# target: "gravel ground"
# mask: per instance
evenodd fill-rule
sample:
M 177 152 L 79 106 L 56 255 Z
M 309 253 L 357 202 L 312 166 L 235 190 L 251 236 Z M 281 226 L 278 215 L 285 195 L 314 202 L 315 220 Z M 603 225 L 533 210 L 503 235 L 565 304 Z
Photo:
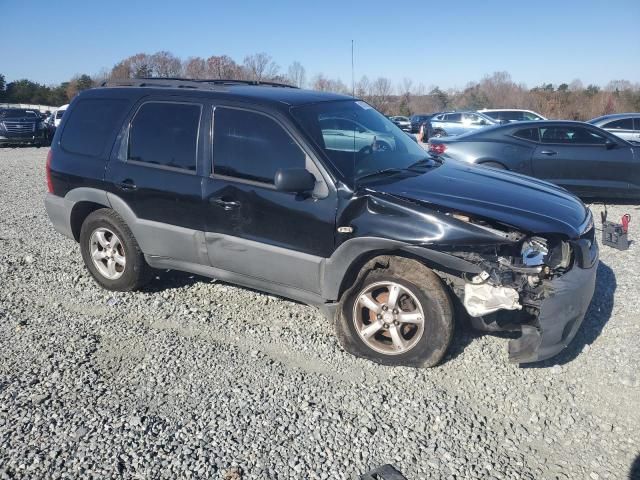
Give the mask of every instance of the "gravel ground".
M 411 479 L 435 478 L 530 479 L 631 479 L 631 469 L 640 452 L 640 297 L 637 285 L 640 247 L 634 243 L 626 253 L 603 247 L 595 298 L 577 339 L 559 358 L 524 369 L 507 363 L 506 339 L 460 329 L 450 355 L 441 367 L 428 370 L 383 367 L 343 353 L 329 325 L 315 308 L 180 272 L 162 272 L 144 292 L 112 294 L 98 287 L 83 266 L 78 246 L 53 230 L 43 208 L 45 149 L 0 149 L 0 478 L 103 478 L 346 479 L 389 462 Z M 640 238 L 638 206 L 610 205 L 610 217 L 632 213 L 631 238 Z

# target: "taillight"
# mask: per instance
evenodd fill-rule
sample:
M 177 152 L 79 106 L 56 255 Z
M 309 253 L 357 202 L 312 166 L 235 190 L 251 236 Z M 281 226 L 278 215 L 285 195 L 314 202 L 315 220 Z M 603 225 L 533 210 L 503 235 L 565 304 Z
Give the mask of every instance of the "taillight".
M 53 193 L 53 186 L 51 178 L 51 166 L 52 154 L 52 150 L 50 149 L 47 156 L 46 165 L 46 176 L 48 191 L 49 193 Z
M 446 150 L 447 148 L 446 144 L 440 143 L 432 144 L 434 143 L 429 143 L 428 149 L 429 153 L 436 154 L 434 155 L 439 155 L 443 154 Z

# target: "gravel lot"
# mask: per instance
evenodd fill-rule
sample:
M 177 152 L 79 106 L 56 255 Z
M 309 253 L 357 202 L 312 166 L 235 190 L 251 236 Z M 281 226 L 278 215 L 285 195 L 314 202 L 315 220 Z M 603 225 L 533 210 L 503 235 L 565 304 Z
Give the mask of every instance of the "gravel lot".
M 144 292 L 112 294 L 98 287 L 83 266 L 78 246 L 53 230 L 43 209 L 45 149 L 0 149 L 0 478 L 204 478 L 237 479 L 294 478 L 346 479 L 385 463 L 392 463 L 410 479 L 436 478 L 529 479 L 627 479 L 640 452 L 640 305 L 638 243 L 623 253 L 603 246 L 596 295 L 577 339 L 560 357 L 543 364 L 523 369 L 507 363 L 506 338 L 478 335 L 461 328 L 448 360 L 437 369 L 386 368 L 341 352 L 330 325 L 315 309 L 279 298 L 180 272 L 161 272 Z M 610 218 L 632 213 L 631 238 L 640 238 L 640 216 L 635 205 L 610 205 Z

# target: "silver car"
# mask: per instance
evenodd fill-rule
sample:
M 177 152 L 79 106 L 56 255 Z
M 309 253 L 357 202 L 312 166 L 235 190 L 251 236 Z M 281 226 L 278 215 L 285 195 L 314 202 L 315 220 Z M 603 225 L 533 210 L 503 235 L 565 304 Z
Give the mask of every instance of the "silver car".
M 370 147 L 376 150 L 386 151 L 395 149 L 395 141 L 393 135 L 389 132 L 374 131 L 359 123 L 351 119 L 336 117 L 326 117 L 319 120 L 325 145 L 329 149 L 349 152 L 360 151 L 361 149 Z
M 447 112 L 436 115 L 430 120 L 432 136 L 434 137 L 455 136 L 489 126 L 498 124 L 500 123 L 487 116 L 478 112 Z
M 613 114 L 601 116 L 588 121 L 588 123 L 595 125 L 623 139 L 631 142 L 640 143 L 640 113 L 624 113 L 620 114 Z

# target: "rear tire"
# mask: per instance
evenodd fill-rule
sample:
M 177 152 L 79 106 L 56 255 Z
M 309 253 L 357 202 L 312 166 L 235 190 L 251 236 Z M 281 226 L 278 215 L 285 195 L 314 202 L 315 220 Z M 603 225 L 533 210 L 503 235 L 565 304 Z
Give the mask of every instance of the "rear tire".
M 356 356 L 368 359 L 381 364 L 393 366 L 432 367 L 438 364 L 446 353 L 453 337 L 454 321 L 452 302 L 440 278 L 432 271 L 417 261 L 399 257 L 383 257 L 389 259 L 388 268 L 374 268 L 360 275 L 352 287 L 343 294 L 336 317 L 336 333 L 341 344 L 346 351 Z
M 106 208 L 97 210 L 88 215 L 82 225 L 80 235 L 80 248 L 85 265 L 98 284 L 106 289 L 116 291 L 130 291 L 138 289 L 147 283 L 151 277 L 151 269 L 146 262 L 143 254 L 135 238 L 127 225 L 115 211 Z

